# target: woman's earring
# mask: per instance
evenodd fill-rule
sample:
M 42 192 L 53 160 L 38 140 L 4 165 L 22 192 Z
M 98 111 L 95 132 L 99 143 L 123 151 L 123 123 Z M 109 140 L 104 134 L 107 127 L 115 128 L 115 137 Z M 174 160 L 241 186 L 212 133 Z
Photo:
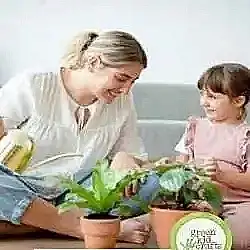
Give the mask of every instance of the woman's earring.
M 239 113 L 237 117 L 237 120 L 242 120 L 243 117 L 245 112 L 244 109 L 245 108 L 240 108 Z
M 87 60 L 87 66 L 89 71 L 92 72 L 93 72 L 96 64 L 96 58 L 94 57 L 89 57 Z

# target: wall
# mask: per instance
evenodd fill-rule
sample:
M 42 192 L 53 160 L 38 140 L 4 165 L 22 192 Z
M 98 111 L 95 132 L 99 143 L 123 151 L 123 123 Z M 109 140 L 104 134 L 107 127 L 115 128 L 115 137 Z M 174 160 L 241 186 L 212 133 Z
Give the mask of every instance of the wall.
M 152 81 L 178 83 L 194 83 L 201 72 L 210 65 L 219 62 L 228 60 L 233 61 L 239 61 L 250 66 L 250 52 L 249 48 L 250 40 L 250 0 L 244 0 L 128 0 L 124 1 L 110 0 L 105 1 L 91 0 L 0 0 L 0 28 L 2 32 L 0 42 L 0 80 L 1 84 L 18 72 L 27 68 L 36 67 L 52 68 L 56 69 L 58 61 L 66 43 L 72 35 L 83 29 L 123 29 L 136 35 L 148 51 L 150 61 L 148 70 L 144 72 L 141 81 Z

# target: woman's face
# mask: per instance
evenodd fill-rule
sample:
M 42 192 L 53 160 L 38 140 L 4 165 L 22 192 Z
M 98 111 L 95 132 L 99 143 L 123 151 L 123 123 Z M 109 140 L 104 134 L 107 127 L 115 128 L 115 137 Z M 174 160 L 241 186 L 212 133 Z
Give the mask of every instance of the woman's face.
M 91 99 L 98 99 L 103 101 L 108 104 L 113 102 L 115 98 L 116 98 L 122 94 L 128 94 L 136 79 L 138 79 L 144 67 L 138 62 L 134 62 L 128 63 L 118 67 L 111 67 L 104 65 L 99 61 L 89 66 L 84 67 L 84 69 L 73 72 L 74 78 L 74 88 L 76 91 L 76 98 L 80 103 L 86 96 L 86 92 L 93 97 Z
M 91 93 L 99 99 L 107 103 L 112 103 L 114 99 L 122 94 L 128 94 L 130 90 L 134 83 L 139 77 L 143 68 L 141 64 L 136 62 L 133 62 L 116 68 L 112 67 L 105 67 L 101 69 L 97 69 L 93 72 L 92 79 L 93 84 L 89 86 Z

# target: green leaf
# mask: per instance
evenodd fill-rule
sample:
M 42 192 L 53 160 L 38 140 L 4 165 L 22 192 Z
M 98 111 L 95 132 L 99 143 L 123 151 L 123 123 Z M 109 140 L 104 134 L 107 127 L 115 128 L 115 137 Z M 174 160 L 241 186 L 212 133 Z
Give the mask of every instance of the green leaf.
M 145 176 L 145 173 L 134 171 L 133 172 L 127 173 L 127 175 L 120 180 L 120 181 L 116 183 L 116 186 L 111 190 L 110 191 L 107 196 L 103 202 L 103 207 L 108 208 L 113 207 L 113 208 L 117 207 L 120 202 L 123 201 L 123 194 L 124 190 L 132 181 L 137 180 L 143 176 Z
M 74 194 L 81 198 L 82 199 L 88 201 L 89 206 L 93 209 L 97 211 L 101 210 L 100 209 L 100 205 L 99 201 L 95 198 L 93 191 L 89 190 L 88 190 L 80 185 L 74 181 L 69 179 L 63 179 L 62 181 L 62 185 L 66 188 L 70 190 L 70 192 L 72 195 Z
M 67 201 L 79 201 L 77 200 L 82 199 L 75 193 L 67 193 L 65 196 L 64 200 Z
M 115 169 L 109 169 L 109 171 L 105 171 L 104 176 L 104 182 L 106 187 L 110 190 L 115 189 L 118 182 L 119 182 L 128 175 L 128 171 L 124 171 L 120 170 L 119 171 Z
M 116 190 L 113 190 L 113 191 L 109 193 L 109 194 L 103 202 L 102 206 L 107 210 L 111 209 L 109 208 L 115 208 L 116 204 L 120 202 L 122 199 L 123 201 L 123 194 L 119 192 L 116 192 Z
M 222 201 L 222 196 L 218 187 L 214 184 L 208 181 L 204 181 L 204 195 L 205 199 L 212 207 L 215 211 L 219 211 L 221 207 Z
M 203 188 L 204 179 L 202 178 L 195 178 L 197 177 L 195 174 L 194 178 L 191 179 L 187 181 L 185 185 L 187 188 L 197 192 L 201 189 Z
M 97 167 L 93 170 L 92 177 L 92 184 L 94 192 L 94 195 L 97 200 L 101 202 L 107 196 L 108 192 L 108 191 L 105 186 L 104 179 L 104 170 L 105 172 L 107 168 L 106 163 L 107 162 L 101 163 L 100 161 L 97 165 Z
M 159 175 L 160 175 L 160 176 L 166 172 L 171 170 L 176 169 L 184 168 L 185 164 L 181 163 L 170 163 L 168 164 L 164 164 L 156 166 L 153 170 Z
M 171 192 L 178 192 L 182 187 L 185 183 L 187 181 L 193 178 L 194 176 L 194 174 L 192 172 L 184 170 L 185 169 L 179 168 L 175 168 L 165 172 L 160 178 L 160 186 L 165 189 Z
M 128 217 L 132 215 L 132 211 L 133 211 L 131 207 L 128 205 L 124 204 L 120 204 L 118 207 L 118 211 L 120 216 L 123 216 Z
M 109 170 L 109 163 L 108 159 L 102 159 L 104 160 L 99 160 L 96 162 L 96 166 L 94 167 L 99 168 L 103 171 L 107 170 L 108 168 Z
M 77 208 L 86 208 L 87 206 L 88 205 L 84 202 L 65 202 L 57 206 L 59 213 L 63 213 L 72 209 Z
M 131 200 L 138 203 L 138 204 L 144 213 L 148 213 L 150 211 L 148 202 L 145 202 L 144 199 L 143 201 L 139 195 L 134 195 L 136 196 L 131 197 Z
M 185 206 L 189 205 L 192 201 L 197 200 L 199 198 L 198 195 L 197 191 L 190 189 L 184 186 L 185 187 L 181 190 L 182 192 L 182 193 L 184 200 L 184 204 Z
M 143 175 L 142 173 L 132 172 L 134 173 L 129 173 L 116 183 L 116 185 L 114 189 L 112 189 L 116 192 L 120 193 L 124 191 L 124 190 L 132 181 L 137 180 Z

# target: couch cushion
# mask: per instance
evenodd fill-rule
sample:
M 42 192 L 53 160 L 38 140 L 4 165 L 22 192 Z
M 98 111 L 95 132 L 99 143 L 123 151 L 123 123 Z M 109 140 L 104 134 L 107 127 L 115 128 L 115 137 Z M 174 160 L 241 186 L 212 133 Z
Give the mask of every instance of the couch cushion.
M 163 156 L 177 155 L 174 149 L 181 137 L 184 131 L 187 118 L 192 114 L 195 115 L 203 115 L 199 103 L 199 93 L 194 85 L 184 84 L 172 84 L 150 83 L 137 83 L 133 89 L 134 99 L 138 117 L 138 130 L 150 158 L 157 158 Z
M 138 130 L 141 137 L 144 143 L 146 150 L 148 153 L 150 158 L 156 158 L 164 156 L 176 155 L 174 148 L 180 139 L 184 131 L 186 122 L 166 120 L 138 120 Z
M 202 113 L 199 103 L 199 93 L 195 85 L 185 84 L 171 84 L 149 83 L 139 83 L 134 86 L 133 91 L 135 104 L 138 115 L 138 119 L 148 119 L 171 120 L 186 120 L 191 114 L 196 115 L 201 115 Z

